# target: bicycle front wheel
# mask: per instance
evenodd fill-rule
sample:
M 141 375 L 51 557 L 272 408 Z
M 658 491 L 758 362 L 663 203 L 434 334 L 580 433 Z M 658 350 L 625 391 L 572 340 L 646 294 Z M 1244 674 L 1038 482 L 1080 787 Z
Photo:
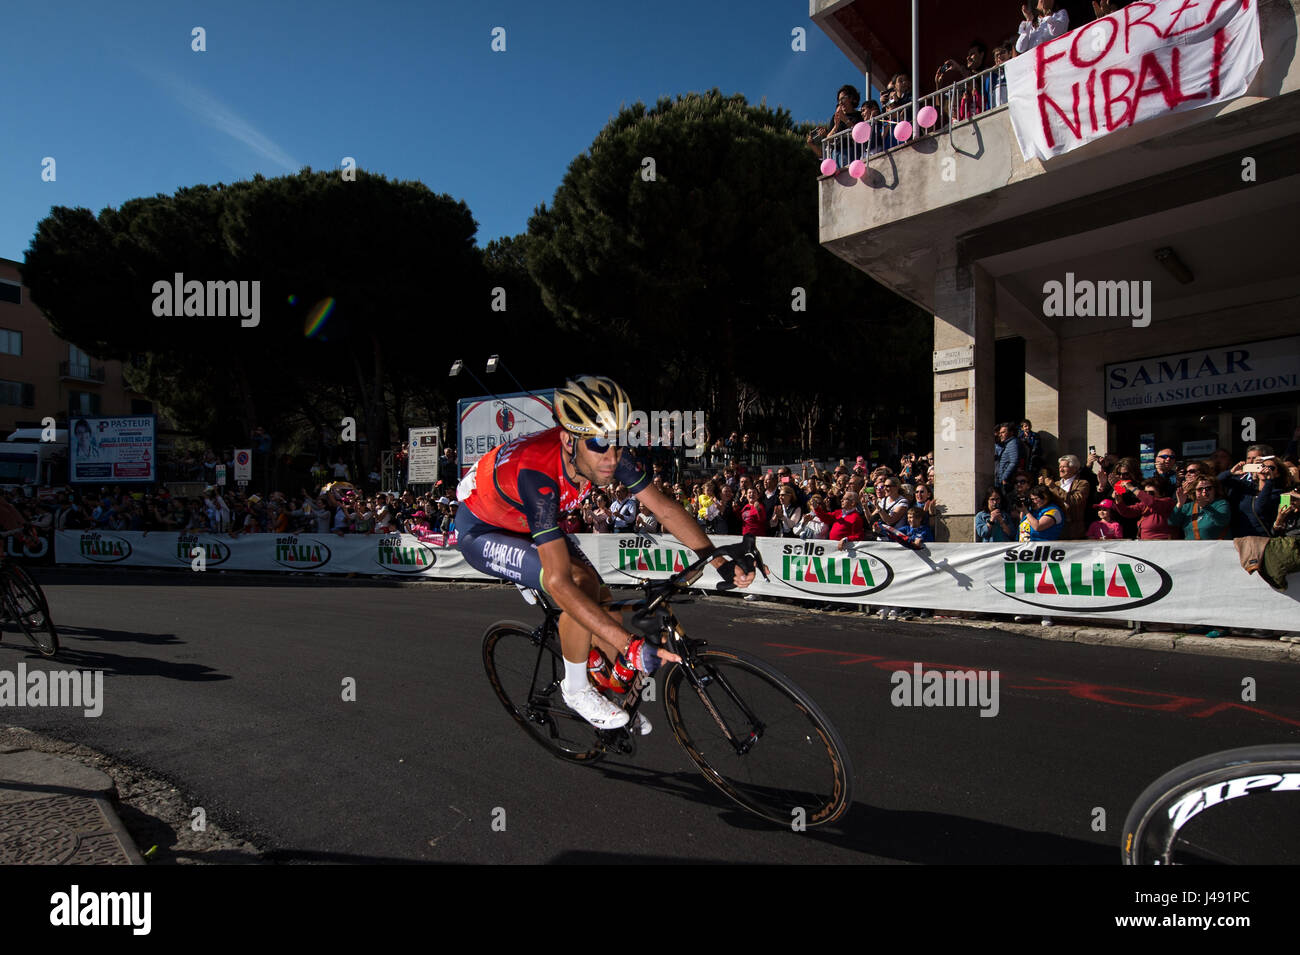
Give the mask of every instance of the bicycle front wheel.
M 688 754 L 709 781 L 743 808 L 780 825 L 823 825 L 839 818 L 851 802 L 851 769 L 846 748 L 834 727 L 807 694 L 765 662 L 735 650 L 707 646 L 696 651 L 691 680 L 684 664 L 672 664 L 664 678 L 664 701 L 670 727 Z
M 52 658 L 59 649 L 59 638 L 51 620 L 45 598 L 40 588 L 25 570 L 18 565 L 10 564 L 5 570 L 5 596 L 15 621 L 32 642 L 41 655 Z
M 513 621 L 499 621 L 486 631 L 483 646 L 483 661 L 490 681 L 499 699 L 516 722 L 540 745 L 553 755 L 569 761 L 592 762 L 605 755 L 594 728 L 564 704 L 561 692 L 565 671 L 557 640 L 540 627 L 535 628 Z
M 1136 800 L 1125 822 L 1121 850 L 1125 865 L 1250 864 L 1295 864 L 1300 861 L 1300 845 L 1283 833 L 1293 833 L 1300 805 L 1300 745 L 1266 745 L 1216 752 L 1176 767 L 1152 783 Z

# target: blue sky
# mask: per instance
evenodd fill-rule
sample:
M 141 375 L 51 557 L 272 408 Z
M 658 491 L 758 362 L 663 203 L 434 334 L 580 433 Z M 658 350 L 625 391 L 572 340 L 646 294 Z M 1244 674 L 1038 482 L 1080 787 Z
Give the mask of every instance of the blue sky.
M 303 166 L 336 169 L 343 156 L 353 156 L 360 167 L 398 179 L 415 179 L 467 202 L 479 226 L 478 243 L 524 231 L 534 207 L 550 200 L 572 158 L 585 150 L 620 105 L 713 88 L 788 108 L 796 121 L 828 119 L 839 84 L 861 85 L 862 76 L 808 18 L 808 0 L 703 3 L 666 0 L 652 4 L 566 0 L 543 2 L 340 2 L 131 0 L 115 3 L 50 1 L 7 5 L 1 74 L 9 103 L 0 151 L 0 257 L 22 261 L 37 223 L 55 205 L 88 207 L 96 212 L 138 196 L 170 194 L 181 186 L 287 174 Z M 807 52 L 791 50 L 791 30 L 806 28 Z M 206 30 L 206 52 L 191 50 L 193 27 Z M 54 157 L 56 181 L 42 181 L 43 158 Z M 505 28 L 505 52 L 490 49 L 495 27 Z

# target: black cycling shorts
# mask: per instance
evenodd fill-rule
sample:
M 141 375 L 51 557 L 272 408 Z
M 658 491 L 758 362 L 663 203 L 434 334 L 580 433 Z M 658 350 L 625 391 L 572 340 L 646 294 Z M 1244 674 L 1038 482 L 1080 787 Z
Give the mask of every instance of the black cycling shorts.
M 528 588 L 547 592 L 542 576 L 542 565 L 537 545 L 526 535 L 517 534 L 482 522 L 463 502 L 456 516 L 457 546 L 469 564 L 484 573 L 510 581 Z M 565 535 L 571 560 L 595 570 L 594 566 L 571 535 Z

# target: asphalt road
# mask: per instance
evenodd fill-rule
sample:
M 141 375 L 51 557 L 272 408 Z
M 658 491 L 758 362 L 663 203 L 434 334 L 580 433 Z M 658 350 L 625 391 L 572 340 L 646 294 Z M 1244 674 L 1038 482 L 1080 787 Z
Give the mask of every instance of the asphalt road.
M 498 618 L 537 619 L 513 589 L 204 575 L 39 571 L 64 643 L 59 660 L 42 662 L 11 629 L 0 643 L 0 670 L 77 667 L 104 670 L 104 711 L 97 719 L 69 709 L 0 709 L 0 720 L 94 747 L 172 780 L 213 818 L 285 862 L 570 862 L 619 860 L 796 863 L 1117 863 L 1119 831 L 1130 802 L 1155 777 L 1189 758 L 1233 746 L 1300 741 L 1300 692 L 1293 665 L 1038 640 L 1004 632 L 778 609 L 713 597 L 680 609 L 689 633 L 760 655 L 794 678 L 830 716 L 848 745 L 855 770 L 855 803 L 840 822 L 802 832 L 776 828 L 733 807 L 701 777 L 668 730 L 661 702 L 648 706 L 657 728 L 634 756 L 582 767 L 553 759 L 524 735 L 499 705 L 482 670 L 481 635 Z M 977 707 L 895 707 L 891 674 L 917 663 L 999 673 L 998 715 L 982 718 Z M 1245 678 L 1254 680 L 1256 699 L 1242 702 Z M 346 680 L 355 681 L 355 701 L 343 700 Z

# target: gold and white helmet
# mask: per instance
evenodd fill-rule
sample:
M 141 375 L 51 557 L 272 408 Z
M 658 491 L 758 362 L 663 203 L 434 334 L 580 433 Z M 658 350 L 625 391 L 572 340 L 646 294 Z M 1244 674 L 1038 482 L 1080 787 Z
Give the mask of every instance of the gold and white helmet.
M 561 427 L 573 434 L 583 438 L 613 436 L 629 427 L 630 401 L 625 391 L 611 379 L 597 376 L 579 376 L 567 381 L 564 386 L 555 390 L 553 406 L 554 419 Z

